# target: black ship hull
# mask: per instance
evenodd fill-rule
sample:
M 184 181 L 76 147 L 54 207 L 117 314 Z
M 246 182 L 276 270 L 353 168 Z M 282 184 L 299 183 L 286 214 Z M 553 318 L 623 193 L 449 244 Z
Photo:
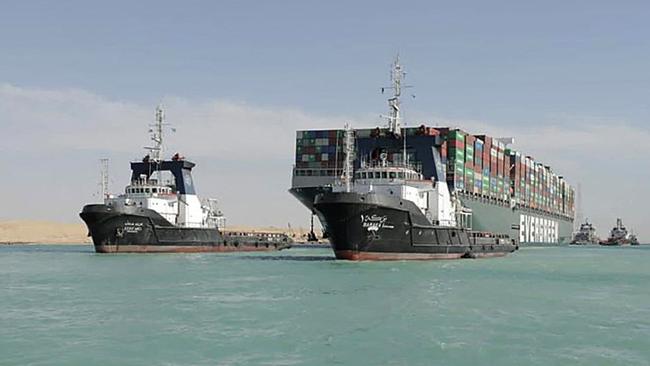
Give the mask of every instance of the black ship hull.
M 638 245 L 640 244 L 636 241 L 632 241 L 628 239 L 621 239 L 617 240 L 608 240 L 600 242 L 599 244 L 603 246 L 621 246 L 634 245 Z
M 433 226 L 412 202 L 389 196 L 373 194 L 343 193 L 327 193 L 316 196 L 315 208 L 325 220 L 328 228 L 330 242 L 337 258 L 351 260 L 420 260 L 492 257 L 503 256 L 518 249 L 516 242 L 505 235 L 473 232 L 453 227 Z
M 87 226 L 97 253 L 131 253 L 206 252 L 261 251 L 277 250 L 290 247 L 290 239 L 285 235 L 246 234 L 242 233 L 224 234 L 215 228 L 201 228 L 179 227 L 173 225 L 159 214 L 152 210 L 133 206 L 119 209 L 103 204 L 85 205 L 80 215 Z

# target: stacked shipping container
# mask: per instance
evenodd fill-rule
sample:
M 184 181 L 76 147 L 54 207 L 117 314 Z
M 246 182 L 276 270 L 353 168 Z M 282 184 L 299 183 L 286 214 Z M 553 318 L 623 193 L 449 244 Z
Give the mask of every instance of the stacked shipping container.
M 564 216 L 574 216 L 575 193 L 572 187 L 562 177 L 555 174 L 550 168 L 519 152 L 506 147 L 503 142 L 485 135 L 471 135 L 459 129 L 420 127 L 406 129 L 407 142 L 410 136 L 433 136 L 440 135 L 444 138 L 438 150 L 447 168 L 447 181 L 451 189 L 505 202 L 511 200 L 522 206 Z M 321 130 L 317 131 L 298 131 L 296 142 L 296 169 L 304 175 L 339 175 L 343 164 L 342 142 L 344 132 L 340 130 Z M 380 129 L 364 129 L 355 131 L 357 139 L 382 137 L 386 132 Z M 397 162 L 402 159 L 400 153 L 394 152 L 389 155 L 389 160 Z M 418 157 L 409 152 L 409 161 L 417 163 Z
M 575 193 L 573 188 L 566 183 L 562 177 L 555 174 L 549 167 L 535 161 L 532 157 L 524 156 L 519 152 L 505 147 L 504 143 L 485 135 L 472 136 L 460 130 L 452 130 L 446 136 L 447 146 L 455 146 L 455 154 L 450 153 L 454 161 L 448 161 L 448 181 L 453 182 L 456 189 L 461 191 L 506 201 L 512 199 L 521 206 L 537 209 L 554 214 L 572 217 L 575 209 Z M 463 165 L 465 169 L 464 173 L 460 170 Z M 463 151 L 465 161 L 462 165 Z
M 296 168 L 311 171 L 341 169 L 343 157 L 341 153 L 342 137 L 343 132 L 335 130 L 322 130 L 320 131 L 298 131 L 296 138 Z

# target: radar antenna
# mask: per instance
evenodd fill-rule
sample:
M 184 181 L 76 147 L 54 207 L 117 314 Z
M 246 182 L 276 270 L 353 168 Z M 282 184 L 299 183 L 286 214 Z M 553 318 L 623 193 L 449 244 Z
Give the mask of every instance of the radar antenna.
M 351 127 L 349 123 L 345 123 L 344 148 L 344 164 L 343 171 L 341 179 L 345 185 L 346 192 L 351 192 L 351 183 L 353 172 L 354 146 L 354 132 Z
M 381 89 L 383 94 L 385 89 L 393 89 L 393 96 L 388 99 L 389 111 L 389 115 L 384 117 L 388 119 L 388 130 L 394 135 L 398 136 L 402 134 L 401 127 L 400 102 L 401 92 L 403 88 L 409 88 L 412 86 L 401 85 L 406 74 L 401 66 L 398 54 L 392 65 L 391 72 L 391 79 L 392 85 L 389 87 L 384 87 Z
M 152 125 L 150 125 L 151 140 L 155 145 L 151 147 L 145 147 L 145 149 L 150 151 L 151 156 L 151 160 L 158 162 L 163 161 L 163 127 L 168 124 L 164 124 L 164 112 L 161 105 L 156 108 L 155 115 L 155 123 Z

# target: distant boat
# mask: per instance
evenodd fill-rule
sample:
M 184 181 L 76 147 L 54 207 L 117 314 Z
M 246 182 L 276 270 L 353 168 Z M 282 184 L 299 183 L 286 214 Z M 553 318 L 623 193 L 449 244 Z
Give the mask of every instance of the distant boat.
M 571 242 L 569 243 L 572 245 L 580 245 L 599 244 L 600 240 L 595 234 L 596 230 L 590 222 L 586 219 L 585 223 L 581 224 L 579 231 L 575 233 Z
M 615 227 L 611 231 L 608 239 L 600 242 L 600 245 L 611 246 L 634 245 L 639 245 L 637 237 L 633 234 L 628 233 L 627 228 L 622 224 L 622 219 L 617 218 L 617 222 Z

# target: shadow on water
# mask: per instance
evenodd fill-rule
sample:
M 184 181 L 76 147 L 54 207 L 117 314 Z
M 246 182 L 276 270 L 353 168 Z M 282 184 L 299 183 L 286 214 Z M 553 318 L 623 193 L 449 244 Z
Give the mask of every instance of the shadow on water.
M 273 261 L 304 261 L 308 262 L 313 261 L 333 261 L 337 259 L 332 256 L 291 256 L 287 255 L 273 256 L 268 255 L 258 256 L 246 256 L 242 255 L 234 258 L 248 260 Z

